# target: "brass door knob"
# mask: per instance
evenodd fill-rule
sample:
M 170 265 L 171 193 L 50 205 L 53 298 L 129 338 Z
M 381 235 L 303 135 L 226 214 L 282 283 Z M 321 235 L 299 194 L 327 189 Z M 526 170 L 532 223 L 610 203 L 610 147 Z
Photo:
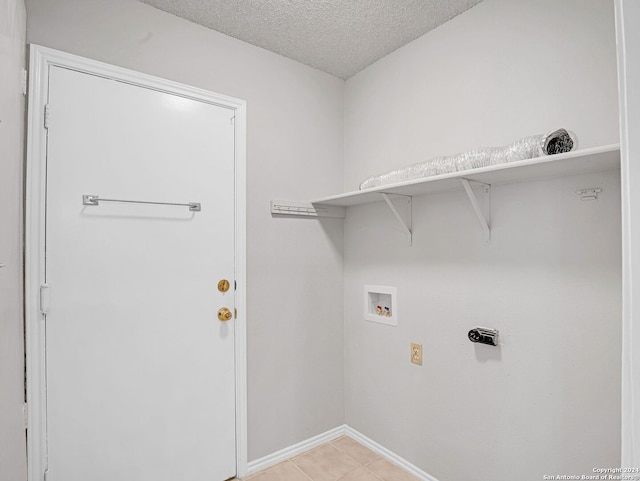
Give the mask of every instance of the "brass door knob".
M 228 308 L 224 307 L 218 310 L 218 318 L 219 320 L 224 322 L 228 321 L 232 319 L 232 313 Z
M 228 291 L 230 287 L 230 284 L 228 280 L 224 279 L 223 279 L 219 281 L 218 286 L 218 290 L 223 293 Z

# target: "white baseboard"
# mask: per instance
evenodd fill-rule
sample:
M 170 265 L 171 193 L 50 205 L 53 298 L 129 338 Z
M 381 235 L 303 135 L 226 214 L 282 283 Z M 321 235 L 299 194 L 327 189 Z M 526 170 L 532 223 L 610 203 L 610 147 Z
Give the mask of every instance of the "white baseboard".
M 271 454 L 248 463 L 248 475 L 252 474 L 294 457 L 304 452 L 345 435 L 350 437 L 367 447 L 392 463 L 406 471 L 422 481 L 438 481 L 436 478 L 423 471 L 411 463 L 352 428 L 347 425 L 343 425 Z
M 295 456 L 330 441 L 336 439 L 345 434 L 346 425 L 342 425 L 323 433 L 303 441 L 256 460 L 248 463 L 248 473 L 249 475 L 262 470 L 286 460 L 290 459 Z

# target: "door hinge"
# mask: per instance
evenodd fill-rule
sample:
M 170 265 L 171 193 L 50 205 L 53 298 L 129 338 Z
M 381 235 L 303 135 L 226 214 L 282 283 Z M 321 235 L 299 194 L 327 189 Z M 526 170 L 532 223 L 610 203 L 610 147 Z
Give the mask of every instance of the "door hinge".
M 28 427 L 28 404 L 24 402 L 23 407 L 24 425 L 25 431 Z
M 23 68 L 22 71 L 22 92 L 25 97 L 27 95 L 28 83 L 28 72 L 27 70 Z
M 43 481 L 48 481 L 48 477 L 49 471 L 50 470 L 46 469 L 43 474 Z
M 51 109 L 49 104 L 44 105 L 44 128 L 47 129 L 49 128 L 51 120 Z
M 50 299 L 49 286 L 46 284 L 42 284 L 40 287 L 40 310 L 43 315 L 47 315 L 49 310 L 50 304 Z

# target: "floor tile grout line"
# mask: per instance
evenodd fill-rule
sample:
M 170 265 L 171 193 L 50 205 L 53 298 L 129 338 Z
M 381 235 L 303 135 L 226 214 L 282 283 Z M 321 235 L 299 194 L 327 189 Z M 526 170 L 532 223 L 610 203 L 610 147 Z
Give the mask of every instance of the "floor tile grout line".
M 368 473 L 375 477 L 377 479 L 381 481 L 386 481 L 378 475 L 378 474 L 366 468 L 367 465 L 371 463 L 371 462 L 364 465 L 362 465 L 346 474 L 337 480 L 335 481 L 341 481 L 345 479 L 345 478 L 359 469 L 363 469 Z
M 376 458 L 365 463 L 361 463 L 360 461 L 356 459 L 343 449 L 334 444 L 338 441 L 349 436 L 341 436 L 341 437 L 331 441 L 327 444 L 332 444 L 336 449 L 349 457 L 361 465 L 359 467 L 354 469 L 347 473 L 336 481 L 340 481 L 345 479 L 348 476 L 359 469 L 363 469 L 372 475 L 376 478 L 381 481 L 386 481 L 376 473 L 366 467 L 383 458 L 381 456 L 360 443 L 354 440 L 356 443 L 376 455 Z M 349 437 L 349 439 L 354 439 L 352 438 Z
M 334 446 L 337 450 L 345 455 L 356 462 L 359 466 L 360 467 L 364 466 L 363 464 L 348 453 Z
M 355 462 L 359 464 L 359 467 L 365 466 L 362 463 L 349 454 L 349 453 L 335 445 L 334 444 L 335 439 L 334 441 L 330 441 L 321 445 L 313 449 L 317 449 L 326 446 L 330 445 L 339 452 L 345 455 L 351 459 Z M 305 454 L 307 453 L 302 453 Z
M 332 441 L 327 441 L 312 448 L 298 454 L 288 459 L 288 461 L 292 461 L 292 463 L 294 459 L 296 459 L 300 458 L 314 451 L 326 446 L 330 445 L 336 449 L 339 450 L 338 448 L 332 445 Z
M 368 464 L 370 464 L 380 458 L 380 455 L 371 450 L 357 441 L 353 440 L 357 443 L 364 448 L 376 455 L 377 457 L 375 460 L 369 461 L 363 464 L 363 463 L 356 459 L 347 452 L 339 447 L 334 445 L 334 442 L 342 438 L 339 438 L 335 440 L 330 442 L 337 450 L 343 453 L 348 456 L 355 461 L 360 464 L 361 468 L 367 465 Z M 345 437 L 347 436 L 342 436 Z
M 376 459 L 371 460 L 360 466 L 363 467 L 370 473 L 382 481 L 386 481 L 383 477 L 367 467 L 378 461 L 383 460 L 389 463 L 398 468 L 402 471 L 408 474 L 413 477 L 412 473 L 408 473 L 405 469 L 400 467 L 386 459 L 385 457 L 377 453 L 361 443 L 347 435 L 343 436 L 351 439 L 364 448 L 372 452 L 376 455 Z M 349 456 L 349 454 L 345 451 L 336 446 L 335 447 L 339 450 Z M 333 443 L 337 441 L 342 438 L 342 437 L 334 440 L 329 442 Z M 360 462 L 357 459 L 356 462 Z
M 371 470 L 372 469 L 370 469 L 366 467 L 374 463 L 373 462 L 367 463 L 367 465 L 363 466 L 365 470 L 372 474 L 375 477 L 382 481 L 385 481 L 381 476 Z
M 309 476 L 304 473 L 301 468 L 296 465 L 293 459 L 300 457 L 316 449 L 324 447 L 330 446 L 336 450 L 336 451 L 345 455 L 351 459 L 359 465 L 357 468 L 351 470 L 347 473 L 336 480 L 337 481 L 341 481 L 345 477 L 363 466 L 360 462 L 351 456 L 346 452 L 333 444 L 334 440 L 333 441 L 329 441 L 318 446 L 295 457 L 290 460 L 303 474 L 312 481 L 316 481 Z
M 294 466 L 303 476 L 311 481 L 314 481 L 311 477 L 306 474 L 300 467 L 296 465 L 293 461 L 290 460 L 286 462 L 288 462 Z

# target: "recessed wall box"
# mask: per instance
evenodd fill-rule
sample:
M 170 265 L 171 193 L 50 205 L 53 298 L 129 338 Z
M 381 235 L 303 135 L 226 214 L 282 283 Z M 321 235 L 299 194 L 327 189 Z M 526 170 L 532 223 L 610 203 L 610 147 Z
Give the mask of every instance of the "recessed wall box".
M 397 308 L 396 287 L 382 286 L 366 285 L 364 288 L 364 316 L 365 320 L 395 326 L 397 325 Z

